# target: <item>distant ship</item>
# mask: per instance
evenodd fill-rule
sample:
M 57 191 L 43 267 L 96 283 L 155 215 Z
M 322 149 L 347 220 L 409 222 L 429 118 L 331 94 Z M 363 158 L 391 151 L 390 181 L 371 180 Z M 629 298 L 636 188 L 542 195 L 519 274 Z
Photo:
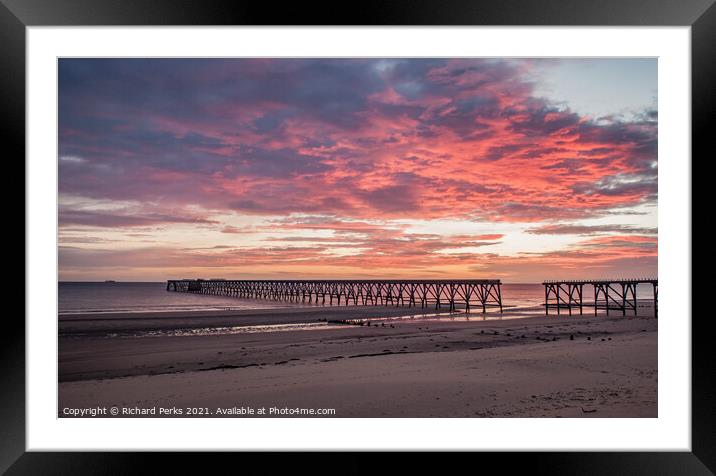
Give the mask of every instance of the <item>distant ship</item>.
M 108 283 L 116 283 L 116 281 L 114 280 L 106 280 L 103 282 Z

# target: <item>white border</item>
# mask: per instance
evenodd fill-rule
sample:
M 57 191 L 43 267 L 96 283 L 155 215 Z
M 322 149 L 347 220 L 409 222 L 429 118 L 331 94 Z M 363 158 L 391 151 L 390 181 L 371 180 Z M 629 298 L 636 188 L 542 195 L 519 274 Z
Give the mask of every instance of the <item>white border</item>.
M 27 29 L 27 233 L 28 241 L 27 304 L 27 450 L 75 449 L 160 450 L 359 448 L 372 449 L 597 450 L 690 450 L 691 381 L 690 348 L 691 319 L 690 250 L 690 27 L 653 28 L 519 28 L 503 27 L 417 28 L 232 28 L 94 28 L 32 27 Z M 57 189 L 56 58 L 64 56 L 424 56 L 565 57 L 642 56 L 659 57 L 659 272 L 660 277 L 659 362 L 659 418 L 652 419 L 170 419 L 58 419 L 56 375 L 56 231 Z

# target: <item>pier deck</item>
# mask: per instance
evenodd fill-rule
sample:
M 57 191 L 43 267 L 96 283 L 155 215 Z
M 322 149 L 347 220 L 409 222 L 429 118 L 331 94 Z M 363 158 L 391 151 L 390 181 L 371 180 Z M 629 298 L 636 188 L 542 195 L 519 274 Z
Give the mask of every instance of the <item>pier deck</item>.
M 488 308 L 498 308 L 502 314 L 501 280 L 265 280 L 184 279 L 167 281 L 167 291 L 174 291 L 242 298 L 287 300 L 298 302 L 332 305 L 335 299 L 337 305 L 404 306 L 426 308 L 434 306 L 436 309 L 447 308 L 452 312 L 459 310 L 469 312 L 474 308 L 481 308 L 484 314 Z
M 637 287 L 641 284 L 651 285 L 653 289 L 653 297 L 654 317 L 658 317 L 658 279 L 633 279 L 590 280 L 550 280 L 542 282 L 545 288 L 545 312 L 547 316 L 551 308 L 556 309 L 558 316 L 563 308 L 572 316 L 572 308 L 578 309 L 581 316 L 584 307 L 593 307 L 596 316 L 598 309 L 604 309 L 609 316 L 610 310 L 620 312 L 626 317 L 628 311 L 637 316 Z M 587 302 L 584 298 L 584 285 L 593 287 L 594 302 Z

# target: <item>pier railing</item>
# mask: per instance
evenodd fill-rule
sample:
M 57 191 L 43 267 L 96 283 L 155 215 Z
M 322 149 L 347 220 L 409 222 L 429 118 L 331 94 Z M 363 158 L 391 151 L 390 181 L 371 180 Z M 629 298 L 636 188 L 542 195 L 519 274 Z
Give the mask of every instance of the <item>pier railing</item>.
M 334 299 L 337 305 L 394 306 L 447 308 L 451 311 L 462 309 L 469 313 L 474 308 L 481 308 L 484 314 L 488 308 L 498 308 L 502 312 L 501 280 L 266 280 L 182 279 L 167 281 L 167 291 L 183 292 L 242 298 L 287 300 L 296 302 L 328 304 L 333 305 Z
M 625 317 L 628 312 L 638 315 L 637 287 L 641 284 L 651 285 L 653 289 L 653 309 L 654 317 L 658 317 L 658 280 L 647 278 L 628 278 L 626 279 L 587 280 L 545 280 L 543 284 L 545 288 L 545 313 L 549 316 L 549 310 L 554 307 L 558 315 L 564 308 L 571 316 L 573 308 L 578 309 L 581 316 L 584 307 L 593 307 L 595 316 L 599 308 L 605 310 L 608 316 L 610 311 L 619 312 Z M 593 301 L 584 300 L 584 285 L 593 287 Z

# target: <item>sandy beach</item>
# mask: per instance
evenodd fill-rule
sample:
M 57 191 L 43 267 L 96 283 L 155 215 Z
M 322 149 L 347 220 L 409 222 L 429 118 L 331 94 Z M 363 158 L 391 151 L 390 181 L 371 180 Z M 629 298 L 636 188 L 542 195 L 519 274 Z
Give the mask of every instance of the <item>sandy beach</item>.
M 186 410 L 199 407 L 204 417 L 236 416 L 237 409 L 328 409 L 330 417 L 657 417 L 657 320 L 651 317 L 614 316 L 538 316 L 516 319 L 499 319 L 499 314 L 446 317 L 405 317 L 416 311 L 402 308 L 342 307 L 148 314 L 62 316 L 59 325 L 59 416 L 68 416 L 65 409 L 100 408 L 155 409 L 149 416 L 190 416 Z M 367 326 L 338 324 L 332 321 L 373 318 Z M 181 415 L 159 412 L 173 408 L 183 410 Z M 267 416 L 296 416 L 284 412 Z

